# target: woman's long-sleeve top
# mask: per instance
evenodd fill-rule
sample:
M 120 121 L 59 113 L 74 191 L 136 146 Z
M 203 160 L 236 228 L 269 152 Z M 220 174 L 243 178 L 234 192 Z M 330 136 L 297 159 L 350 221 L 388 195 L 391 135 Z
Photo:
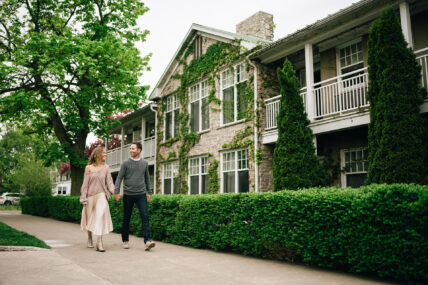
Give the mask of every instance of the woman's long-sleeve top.
M 105 165 L 98 170 L 93 172 L 86 172 L 84 175 L 84 180 L 81 189 L 80 203 L 85 204 L 87 201 L 88 197 L 93 196 L 100 193 L 105 191 L 104 188 L 114 194 L 114 185 L 111 174 L 109 165 Z

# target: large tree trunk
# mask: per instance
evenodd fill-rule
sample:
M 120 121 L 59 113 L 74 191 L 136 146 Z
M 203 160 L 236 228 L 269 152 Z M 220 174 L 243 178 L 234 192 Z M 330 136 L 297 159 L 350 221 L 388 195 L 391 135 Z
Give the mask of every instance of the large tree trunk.
M 82 168 L 75 166 L 72 164 L 70 165 L 71 175 L 71 195 L 74 196 L 79 196 L 80 194 L 80 190 L 83 182 L 84 172 L 84 168 Z

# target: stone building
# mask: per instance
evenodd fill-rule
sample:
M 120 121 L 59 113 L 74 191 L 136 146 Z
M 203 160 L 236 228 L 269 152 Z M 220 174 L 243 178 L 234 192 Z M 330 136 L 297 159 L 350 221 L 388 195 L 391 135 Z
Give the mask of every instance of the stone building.
M 400 17 L 404 36 L 413 49 L 422 68 L 421 85 L 426 88 L 428 84 L 427 65 L 428 59 L 428 2 L 421 0 L 398 1 L 388 0 L 362 0 L 279 40 L 273 41 L 273 16 L 264 12 L 259 12 L 238 24 L 235 33 L 228 32 L 195 24 L 192 25 L 149 97 L 153 103 L 151 109 L 155 111 L 156 131 L 151 139 L 156 141 L 155 155 L 152 160 L 156 193 L 163 194 L 181 193 L 190 194 L 219 193 L 264 192 L 273 189 L 272 167 L 274 150 L 277 137 L 276 118 L 279 107 L 280 87 L 276 77 L 276 69 L 282 65 L 286 57 L 291 61 L 302 86 L 301 93 L 313 133 L 317 154 L 327 162 L 335 174 L 334 185 L 358 187 L 364 180 L 367 170 L 367 140 L 370 106 L 366 98 L 368 84 L 367 49 L 369 27 L 382 11 L 392 6 Z M 424 116 L 428 115 L 428 100 L 420 107 Z

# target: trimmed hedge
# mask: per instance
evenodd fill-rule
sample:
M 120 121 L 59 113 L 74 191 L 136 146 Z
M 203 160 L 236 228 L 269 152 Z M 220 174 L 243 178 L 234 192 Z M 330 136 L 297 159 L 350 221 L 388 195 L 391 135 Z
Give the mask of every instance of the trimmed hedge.
M 370 185 L 358 189 L 324 188 L 316 188 L 297 191 L 283 191 L 279 192 L 191 196 L 179 195 L 162 196 L 154 195 L 149 205 L 151 230 L 154 239 L 194 247 L 237 252 L 260 257 L 291 261 L 301 261 L 307 264 L 330 268 L 336 268 L 353 272 L 368 273 L 409 283 L 424 283 L 428 281 L 428 186 L 400 184 L 391 185 Z M 50 197 L 47 208 L 51 215 L 66 220 L 80 221 L 80 211 L 74 210 L 79 197 Z M 121 202 L 110 201 L 110 205 L 115 231 L 120 231 L 122 210 Z M 141 228 L 137 210 L 134 210 L 131 226 L 131 232 L 138 232 Z M 23 213 L 37 212 L 30 210 L 33 198 L 26 198 L 26 203 L 22 203 Z M 50 211 L 67 212 L 69 208 L 71 214 L 54 214 Z M 57 201 L 61 201 L 59 206 L 53 206 Z

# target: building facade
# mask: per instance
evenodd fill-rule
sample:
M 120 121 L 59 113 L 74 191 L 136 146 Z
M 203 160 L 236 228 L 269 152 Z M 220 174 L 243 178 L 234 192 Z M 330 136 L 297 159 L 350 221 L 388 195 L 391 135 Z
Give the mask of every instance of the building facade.
M 156 194 L 187 194 L 265 192 L 273 189 L 273 154 L 278 135 L 276 121 L 279 108 L 280 88 L 276 75 L 276 69 L 281 66 L 286 58 L 291 61 L 301 84 L 301 94 L 313 133 L 317 153 L 328 167 L 333 177 L 333 185 L 344 187 L 360 187 L 367 173 L 367 140 L 370 117 L 370 105 L 366 98 L 368 83 L 367 47 L 369 28 L 385 9 L 392 7 L 400 18 L 404 36 L 409 46 L 413 49 L 422 68 L 421 85 L 426 88 L 428 84 L 427 64 L 428 60 L 428 2 L 421 0 L 398 1 L 378 0 L 362 0 L 277 41 L 273 41 L 273 17 L 269 13 L 259 12 L 238 24 L 236 34 L 193 24 L 148 99 L 153 102 L 151 106 L 123 118 L 121 126 L 110 133 L 120 135 L 125 144 L 118 150 L 108 150 L 108 164 L 117 172 L 121 163 L 129 154 L 129 142 L 141 137 L 142 142 L 150 141 L 150 146 L 143 146 L 143 152 L 150 148 L 150 154 L 145 156 L 153 167 L 151 171 Z M 428 99 L 420 108 L 424 116 L 428 116 Z

